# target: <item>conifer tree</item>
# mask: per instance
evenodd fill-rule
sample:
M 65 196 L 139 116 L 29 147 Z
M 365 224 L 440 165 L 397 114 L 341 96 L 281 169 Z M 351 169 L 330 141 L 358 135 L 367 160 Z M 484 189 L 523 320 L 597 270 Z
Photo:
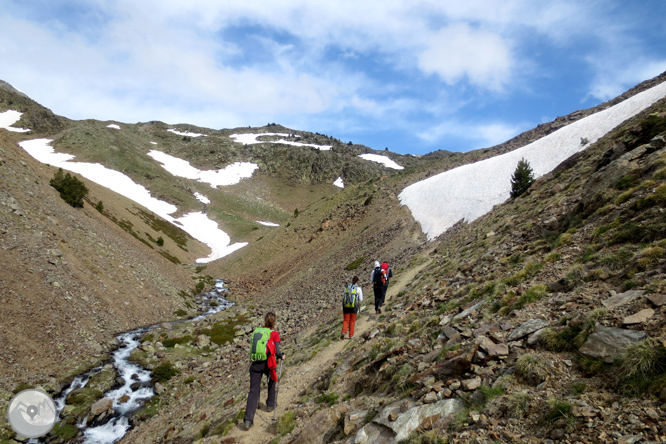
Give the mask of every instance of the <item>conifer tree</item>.
M 528 190 L 535 180 L 533 176 L 533 171 L 529 163 L 523 158 L 521 158 L 517 165 L 516 169 L 513 174 L 511 180 L 511 198 L 515 198 L 518 197 Z

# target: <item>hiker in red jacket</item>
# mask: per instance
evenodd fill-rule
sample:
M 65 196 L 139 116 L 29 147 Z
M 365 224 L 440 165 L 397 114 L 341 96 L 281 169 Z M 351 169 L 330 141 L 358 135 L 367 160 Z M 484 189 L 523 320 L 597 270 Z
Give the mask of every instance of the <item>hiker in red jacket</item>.
M 274 312 L 270 312 L 265 315 L 265 322 L 263 328 L 256 328 L 252 334 L 250 354 L 251 362 L 249 370 L 250 376 L 250 389 L 247 401 L 244 420 L 244 424 L 246 431 L 252 426 L 260 395 L 260 390 L 261 380 L 264 374 L 268 377 L 268 393 L 266 405 L 269 412 L 274 410 L 276 406 L 276 397 L 275 384 L 278 378 L 275 370 L 277 366 L 276 358 L 284 360 L 286 355 L 280 351 L 280 336 L 278 332 L 273 330 L 276 324 L 276 316 Z

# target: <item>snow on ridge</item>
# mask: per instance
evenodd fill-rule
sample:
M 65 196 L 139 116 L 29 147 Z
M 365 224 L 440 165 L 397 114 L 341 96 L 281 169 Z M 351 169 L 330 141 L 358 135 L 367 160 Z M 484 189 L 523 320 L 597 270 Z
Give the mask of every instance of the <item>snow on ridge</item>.
M 193 237 L 211 247 L 211 254 L 204 258 L 197 259 L 196 263 L 207 263 L 227 255 L 247 245 L 247 243 L 238 243 L 232 244 L 229 236 L 219 228 L 217 223 L 200 212 L 189 213 L 177 219 L 170 215 L 177 210 L 176 206 L 154 198 L 146 188 L 134 182 L 127 176 L 117 171 L 109 169 L 100 164 L 96 164 L 81 162 L 69 162 L 76 157 L 65 153 L 55 153 L 54 148 L 49 145 L 52 139 L 35 139 L 18 143 L 22 148 L 38 161 L 76 173 L 129 199 L 143 206 L 169 222 L 178 226 Z
M 279 227 L 279 224 L 274 223 L 270 222 L 262 221 L 256 221 L 256 223 L 266 226 L 271 227 Z
M 28 129 L 18 128 L 12 127 L 12 125 L 20 120 L 23 113 L 13 110 L 9 110 L 0 113 L 0 128 L 13 132 L 28 132 L 32 129 Z
M 251 134 L 246 133 L 242 134 L 233 134 L 229 136 L 237 142 L 249 145 L 265 143 L 282 144 L 304 147 L 312 147 L 324 151 L 332 150 L 332 145 L 320 145 L 295 142 L 282 139 L 275 141 L 265 141 L 257 140 L 258 137 L 265 136 L 292 137 L 292 135 L 284 133 L 265 133 Z M 297 137 L 302 137 L 299 135 L 294 135 Z
M 340 177 L 339 177 L 334 181 L 333 185 L 337 187 L 344 188 L 344 183 L 342 178 Z
M 117 129 L 119 130 L 121 129 L 119 125 L 115 124 L 111 124 L 107 125 L 107 128 Z
M 404 167 L 398 164 L 394 161 L 386 156 L 367 153 L 369 154 L 362 154 L 358 156 L 366 160 L 371 161 L 382 164 L 389 168 L 400 170 L 404 169 Z
M 666 81 L 604 110 L 583 118 L 521 148 L 501 155 L 463 166 L 444 172 L 408 186 L 399 195 L 400 202 L 409 208 L 430 241 L 437 237 L 461 219 L 469 223 L 491 211 L 494 205 L 502 203 L 510 197 L 511 184 L 510 179 L 520 158 L 525 158 L 531 165 L 535 178 L 545 175 L 569 157 L 591 145 L 620 124 L 666 96 Z M 587 139 L 589 144 L 581 145 L 581 138 Z
M 152 150 L 147 154 L 161 164 L 163 168 L 174 176 L 197 180 L 201 182 L 208 183 L 212 187 L 224 186 L 236 184 L 245 178 L 250 178 L 259 165 L 248 162 L 236 162 L 218 170 L 209 170 L 203 171 L 191 166 L 189 162 L 185 160 L 177 158 L 157 150 Z
M 176 129 L 168 129 L 167 131 L 173 133 L 177 135 L 191 137 L 205 137 L 208 135 L 197 133 L 191 133 L 186 131 L 184 132 L 177 131 Z

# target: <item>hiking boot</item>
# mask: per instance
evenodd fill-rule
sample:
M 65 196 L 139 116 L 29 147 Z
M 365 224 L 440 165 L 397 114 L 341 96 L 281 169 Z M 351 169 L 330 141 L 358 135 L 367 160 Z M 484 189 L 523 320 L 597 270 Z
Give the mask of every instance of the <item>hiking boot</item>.
M 340 338 L 340 340 L 343 340 L 345 337 L 344 333 L 341 333 Z
M 267 407 L 267 412 L 274 412 L 272 411 L 276 408 L 272 407 Z
M 253 426 L 253 422 L 248 420 L 245 420 L 244 425 L 246 431 L 250 429 Z
M 381 308 L 378 308 L 377 310 L 377 314 L 381 314 L 382 313 Z

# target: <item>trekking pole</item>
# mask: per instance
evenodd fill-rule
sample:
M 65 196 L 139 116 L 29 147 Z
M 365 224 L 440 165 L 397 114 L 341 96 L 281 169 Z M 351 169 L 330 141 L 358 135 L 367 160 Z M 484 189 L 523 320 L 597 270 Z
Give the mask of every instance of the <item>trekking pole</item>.
M 275 405 L 273 411 L 274 412 L 273 419 L 274 421 L 276 415 L 277 405 L 279 390 L 279 386 L 281 378 L 283 360 L 281 358 L 280 363 L 280 367 L 277 384 L 276 388 L 276 392 Z

